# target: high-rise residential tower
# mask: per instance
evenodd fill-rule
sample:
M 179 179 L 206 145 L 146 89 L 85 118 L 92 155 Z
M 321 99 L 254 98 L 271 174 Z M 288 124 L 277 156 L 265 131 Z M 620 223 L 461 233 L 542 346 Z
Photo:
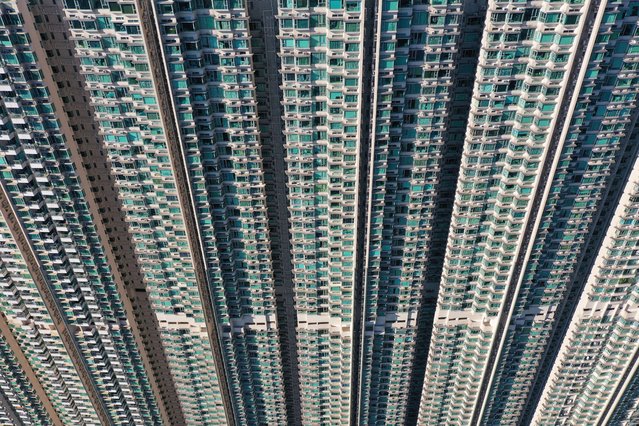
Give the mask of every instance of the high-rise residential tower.
M 638 418 L 639 384 L 635 294 L 639 288 L 636 252 L 639 60 L 639 3 L 631 0 L 0 0 L 0 424 L 23 425 L 398 425 L 635 424 Z
M 90 93 L 123 205 L 124 214 L 156 316 L 170 368 L 181 383 L 176 384 L 187 422 L 252 424 L 282 422 L 285 418 L 282 373 L 278 343 L 262 173 L 258 147 L 255 94 L 248 50 L 248 18 L 242 2 L 197 7 L 185 2 L 144 3 L 110 3 L 87 9 L 81 4 L 65 8 Z
M 632 85 L 636 50 L 636 9 L 624 2 L 528 2 L 519 6 L 506 1 L 489 4 L 465 147 L 448 245 L 448 256 L 442 277 L 420 415 L 420 423 L 487 424 L 526 424 L 546 380 L 574 306 L 588 276 L 601 230 L 620 185 L 613 181 L 617 173 L 624 175 L 636 152 L 636 86 Z
M 598 253 L 592 271 L 579 301 L 547 383 L 532 419 L 533 424 L 599 424 L 603 421 L 608 422 L 613 416 L 617 417 L 615 424 L 626 424 L 637 420 L 631 408 L 636 402 L 636 389 L 624 393 L 625 388 L 634 381 L 639 353 L 637 345 L 631 345 L 639 333 L 637 325 L 637 298 L 636 275 L 637 247 L 639 243 L 636 230 L 639 195 L 638 161 L 632 171 Z
M 302 422 L 310 424 L 342 424 L 349 423 L 353 392 L 352 386 L 357 373 L 352 369 L 356 360 L 355 334 L 358 327 L 356 312 L 356 260 L 359 253 L 356 239 L 360 219 L 357 214 L 361 195 L 360 163 L 363 152 L 362 128 L 364 48 L 364 7 L 360 0 L 291 0 L 280 2 L 278 9 L 279 39 L 283 123 L 291 244 L 292 282 L 295 295 L 297 349 Z
M 378 22 L 374 61 L 373 101 L 366 233 L 366 255 L 363 276 L 364 290 L 361 385 L 358 424 L 402 424 L 411 408 L 414 415 L 424 367 L 429 331 L 437 296 L 438 274 L 441 268 L 464 132 L 472 86 L 471 82 L 476 68 L 476 49 L 480 39 L 484 5 L 473 1 L 459 1 L 432 3 L 383 1 Z M 419 325 L 426 329 L 418 336 Z

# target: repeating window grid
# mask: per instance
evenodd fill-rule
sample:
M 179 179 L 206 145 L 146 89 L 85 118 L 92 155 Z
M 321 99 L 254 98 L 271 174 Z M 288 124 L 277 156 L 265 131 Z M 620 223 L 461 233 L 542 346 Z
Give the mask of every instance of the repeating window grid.
M 187 421 L 223 425 L 226 420 L 201 304 L 173 173 L 148 60 L 134 3 L 98 3 L 94 10 L 84 3 L 68 1 L 64 12 L 71 26 L 71 35 L 76 44 L 76 54 L 80 59 L 87 86 L 103 138 L 135 246 L 137 256 L 143 271 L 151 301 L 158 317 L 162 339 Z M 180 46 L 166 46 L 167 53 Z M 194 354 L 185 358 L 184 353 Z
M 635 373 L 628 387 L 622 396 L 610 419 L 610 423 L 625 426 L 636 424 L 639 420 L 639 374 Z
M 385 1 L 377 13 L 381 21 L 380 48 L 378 53 L 376 122 L 373 161 L 372 201 L 369 224 L 366 318 L 367 328 L 364 339 L 364 356 L 360 422 L 364 424 L 380 424 L 404 421 L 410 378 L 405 372 L 413 357 L 417 314 L 430 253 L 430 239 L 438 194 L 445 142 L 451 111 L 452 90 L 464 16 L 459 2 L 441 2 L 430 5 L 409 2 Z M 378 346 L 393 336 L 403 342 L 394 344 L 391 359 Z
M 571 118 L 567 139 L 551 189 L 552 196 L 547 202 L 533 252 L 526 269 L 500 363 L 490 395 L 484 421 L 501 421 L 516 422 L 520 417 L 555 323 L 559 319 L 558 309 L 567 293 L 567 283 L 574 279 L 575 268 L 595 223 L 602 196 L 610 182 L 610 175 L 623 143 L 631 129 L 638 90 L 629 84 L 635 78 L 639 49 L 633 46 L 637 39 L 637 17 L 629 13 L 628 2 L 609 2 L 592 57 L 586 58 L 588 70 L 580 91 L 576 110 Z
M 414 329 L 394 329 L 388 326 L 385 333 L 375 333 L 372 338 L 367 339 L 367 343 L 373 345 L 369 350 L 375 351 L 377 363 L 364 366 L 370 369 L 368 374 L 372 378 L 368 393 L 370 399 L 367 403 L 368 410 L 359 423 L 364 424 L 402 424 L 405 420 L 408 399 L 406 393 L 412 374 L 411 364 L 414 347 Z
M 620 380 L 630 363 L 638 347 L 639 331 L 636 315 L 639 299 L 639 291 L 636 284 L 636 266 L 639 261 L 639 254 L 636 249 L 639 244 L 639 215 L 639 192 L 638 163 L 636 163 L 608 230 L 567 333 L 534 417 L 534 424 L 591 424 L 596 423 L 606 408 L 609 398 L 620 384 Z
M 290 243 L 288 233 L 288 210 L 286 196 L 286 177 L 284 171 L 284 140 L 281 104 L 270 100 L 279 98 L 280 75 L 274 75 L 279 67 L 279 57 L 269 53 L 276 49 L 279 42 L 275 37 L 277 30 L 276 22 L 272 21 L 271 15 L 277 7 L 277 1 L 270 1 L 259 4 L 253 3 L 249 9 L 250 21 L 252 57 L 254 65 L 254 78 L 256 89 L 257 110 L 259 117 L 260 136 L 266 197 L 272 254 L 273 276 L 275 292 L 277 300 L 277 320 L 280 336 L 280 349 L 284 371 L 283 378 L 286 396 L 286 404 L 289 422 L 301 422 L 301 417 L 298 386 L 299 379 L 296 347 L 295 327 L 297 320 L 292 292 Z
M 48 425 L 52 424 L 38 397 L 15 358 L 4 337 L 0 337 L 0 379 L 0 390 L 10 402 L 10 403 L 24 425 Z
M 276 326 L 274 321 L 275 305 L 261 154 L 258 136 L 257 117 L 247 11 L 242 1 L 218 1 L 211 4 L 211 8 L 198 8 L 182 2 L 157 2 L 164 45 L 180 47 L 165 51 L 180 126 L 187 150 L 186 154 L 204 247 L 211 273 L 209 275 L 221 325 L 228 333 L 224 333 L 227 361 L 234 377 L 231 381 L 241 421 L 252 423 L 265 422 L 271 424 L 283 421 L 285 409 Z M 249 324 L 239 327 L 234 324 L 255 316 L 262 317 L 270 324 L 266 330 L 256 329 Z M 251 375 L 242 373 L 246 362 Z
M 362 47 L 364 7 L 360 1 L 346 0 L 303 0 L 295 1 L 281 0 L 277 15 L 279 31 L 286 157 L 290 219 L 291 246 L 298 326 L 298 347 L 303 421 L 316 424 L 336 424 L 348 422 L 350 415 L 353 298 L 357 192 L 360 128 Z
M 14 91 L 13 96 L 2 98 L 9 114 L 9 121 L 4 123 L 18 134 L 6 142 L 2 157 L 7 171 L 3 171 L 3 185 L 17 208 L 17 213 L 28 232 L 30 241 L 67 317 L 67 323 L 83 331 L 75 336 L 86 359 L 95 381 L 111 411 L 111 415 L 118 421 L 152 422 L 159 415 L 128 324 L 100 244 L 81 190 L 56 120 L 53 106 L 47 98 L 49 91 L 41 80 L 42 75 L 23 29 L 18 26 L 17 15 L 12 18 L 5 15 L 6 21 L 14 20 L 15 26 L 7 26 L 8 43 L 4 44 L 3 60 L 6 71 L 4 78 Z
M 0 250 L 0 287 L 3 296 L 0 300 L 2 312 L 7 318 L 14 334 L 52 403 L 64 422 L 71 425 L 100 425 L 99 420 L 61 339 L 55 331 L 51 318 L 28 270 L 25 262 L 2 215 L 0 215 L 0 239 L 4 242 Z
M 573 54 L 578 27 L 575 19 L 585 10 L 581 2 L 491 2 L 489 4 L 462 161 L 445 263 L 438 298 L 438 303 L 420 412 L 420 420 L 426 424 L 444 421 L 459 424 L 469 422 L 478 393 L 479 382 L 486 364 L 493 331 L 492 319 L 498 316 L 502 308 L 502 301 L 514 262 L 515 249 L 521 242 L 525 213 L 529 207 L 544 152 L 548 147 L 552 122 L 557 113 L 560 90 L 568 75 L 567 65 Z M 439 327 L 458 329 L 454 322 L 458 319 L 468 324 L 467 336 L 472 329 L 486 336 L 463 348 L 463 352 L 476 354 L 470 369 L 462 363 L 447 364 L 434 360 L 448 347 L 456 345 L 445 334 L 436 331 Z M 564 20 L 564 25 L 546 24 L 546 17 L 554 13 Z M 443 373 L 442 379 L 453 379 L 449 386 L 441 386 L 440 377 Z M 552 52 L 547 57 L 536 52 Z

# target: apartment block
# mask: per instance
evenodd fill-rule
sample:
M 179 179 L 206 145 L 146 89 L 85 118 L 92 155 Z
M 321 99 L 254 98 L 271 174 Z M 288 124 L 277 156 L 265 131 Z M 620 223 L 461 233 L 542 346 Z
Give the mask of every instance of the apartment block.
M 0 423 L 14 425 L 537 425 L 636 424 L 639 399 L 635 249 L 638 178 L 639 2 L 625 0 L 0 0 Z

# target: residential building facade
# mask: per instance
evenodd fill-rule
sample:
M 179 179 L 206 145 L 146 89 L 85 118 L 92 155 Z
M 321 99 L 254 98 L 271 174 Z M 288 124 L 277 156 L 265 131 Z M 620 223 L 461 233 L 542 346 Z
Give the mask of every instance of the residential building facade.
M 636 424 L 639 382 L 634 293 L 639 289 L 634 248 L 638 178 L 639 4 L 633 0 L 0 0 L 0 423 L 16 425 L 241 425 Z

